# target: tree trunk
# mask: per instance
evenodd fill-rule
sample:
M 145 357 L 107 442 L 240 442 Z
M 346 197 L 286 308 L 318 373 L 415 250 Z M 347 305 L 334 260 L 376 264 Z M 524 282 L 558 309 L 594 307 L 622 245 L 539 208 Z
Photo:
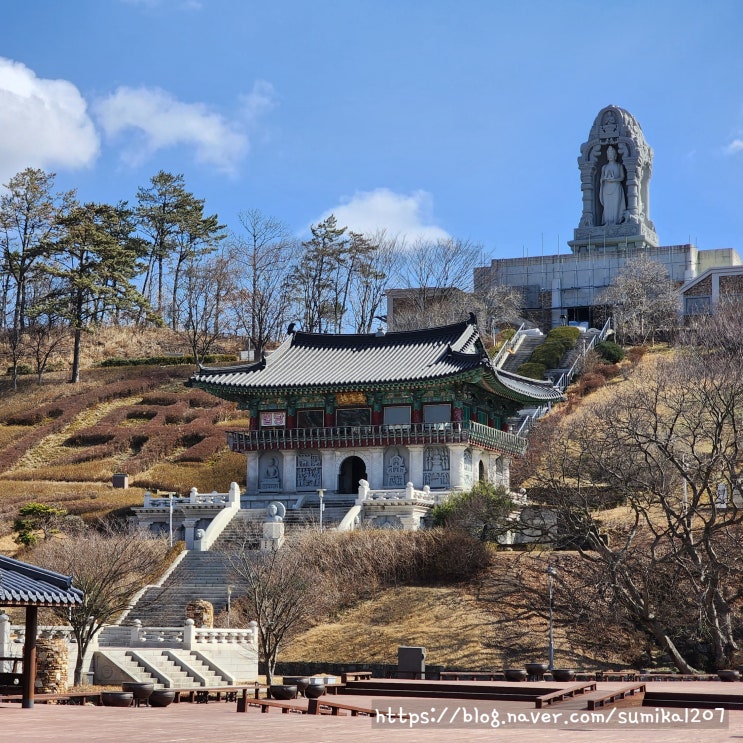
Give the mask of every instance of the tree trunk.
M 77 384 L 80 380 L 80 365 L 81 339 L 82 331 L 78 326 L 74 332 L 73 359 L 70 383 Z

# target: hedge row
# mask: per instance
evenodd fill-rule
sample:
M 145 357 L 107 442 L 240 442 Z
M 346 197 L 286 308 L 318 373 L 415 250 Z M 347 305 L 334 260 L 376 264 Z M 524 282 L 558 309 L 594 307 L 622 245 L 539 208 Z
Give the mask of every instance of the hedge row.
M 194 361 L 193 356 L 187 355 L 180 356 L 158 356 L 139 358 L 121 358 L 115 357 L 107 359 L 100 363 L 100 367 L 143 366 L 160 366 L 193 365 Z M 238 360 L 236 356 L 232 354 L 213 354 L 206 356 L 202 359 L 203 363 L 232 363 Z

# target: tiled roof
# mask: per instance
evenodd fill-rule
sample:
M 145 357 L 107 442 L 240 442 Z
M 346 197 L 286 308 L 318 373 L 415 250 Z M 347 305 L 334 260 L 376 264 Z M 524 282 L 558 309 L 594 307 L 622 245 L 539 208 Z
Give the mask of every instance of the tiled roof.
M 71 586 L 73 578 L 4 556 L 0 556 L 0 606 L 56 606 L 82 603 L 83 591 Z
M 527 398 L 540 400 L 559 399 L 560 395 L 549 382 L 544 384 L 513 375 L 506 375 L 492 366 L 482 345 L 476 325 L 471 321 L 421 330 L 374 334 L 314 334 L 295 332 L 276 350 L 259 363 L 223 368 L 203 368 L 190 379 L 192 383 L 216 393 L 220 390 L 238 393 L 271 389 L 287 391 L 304 387 L 326 387 L 426 381 L 450 377 L 483 367 L 486 374 L 493 377 L 493 385 L 510 389 L 513 399 Z

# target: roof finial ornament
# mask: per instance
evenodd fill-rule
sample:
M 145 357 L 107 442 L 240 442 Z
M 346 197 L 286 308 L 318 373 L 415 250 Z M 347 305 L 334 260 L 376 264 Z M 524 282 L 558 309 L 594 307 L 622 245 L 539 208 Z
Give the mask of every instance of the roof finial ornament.
M 469 312 L 469 317 L 468 324 L 475 325 L 476 327 L 477 323 L 477 318 L 474 312 Z
M 287 335 L 290 335 L 294 333 L 296 324 L 295 322 L 292 322 L 288 325 L 287 330 Z

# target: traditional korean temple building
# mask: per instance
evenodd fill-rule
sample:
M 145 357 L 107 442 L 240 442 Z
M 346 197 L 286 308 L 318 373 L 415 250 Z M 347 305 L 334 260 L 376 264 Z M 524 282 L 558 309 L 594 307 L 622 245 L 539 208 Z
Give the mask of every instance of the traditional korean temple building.
M 494 368 L 483 345 L 473 315 L 468 321 L 430 329 L 391 333 L 334 335 L 291 332 L 283 344 L 260 362 L 225 368 L 201 368 L 190 383 L 219 397 L 237 402 L 250 416 L 250 429 L 226 434 L 232 450 L 247 454 L 247 495 L 276 498 L 291 507 L 303 494 L 323 490 L 327 496 L 358 493 L 363 498 L 401 499 L 412 491 L 424 500 L 456 490 L 467 490 L 477 478 L 508 487 L 510 459 L 526 451 L 526 439 L 508 431 L 507 420 L 521 408 L 548 404 L 562 397 L 550 382 L 535 381 Z

